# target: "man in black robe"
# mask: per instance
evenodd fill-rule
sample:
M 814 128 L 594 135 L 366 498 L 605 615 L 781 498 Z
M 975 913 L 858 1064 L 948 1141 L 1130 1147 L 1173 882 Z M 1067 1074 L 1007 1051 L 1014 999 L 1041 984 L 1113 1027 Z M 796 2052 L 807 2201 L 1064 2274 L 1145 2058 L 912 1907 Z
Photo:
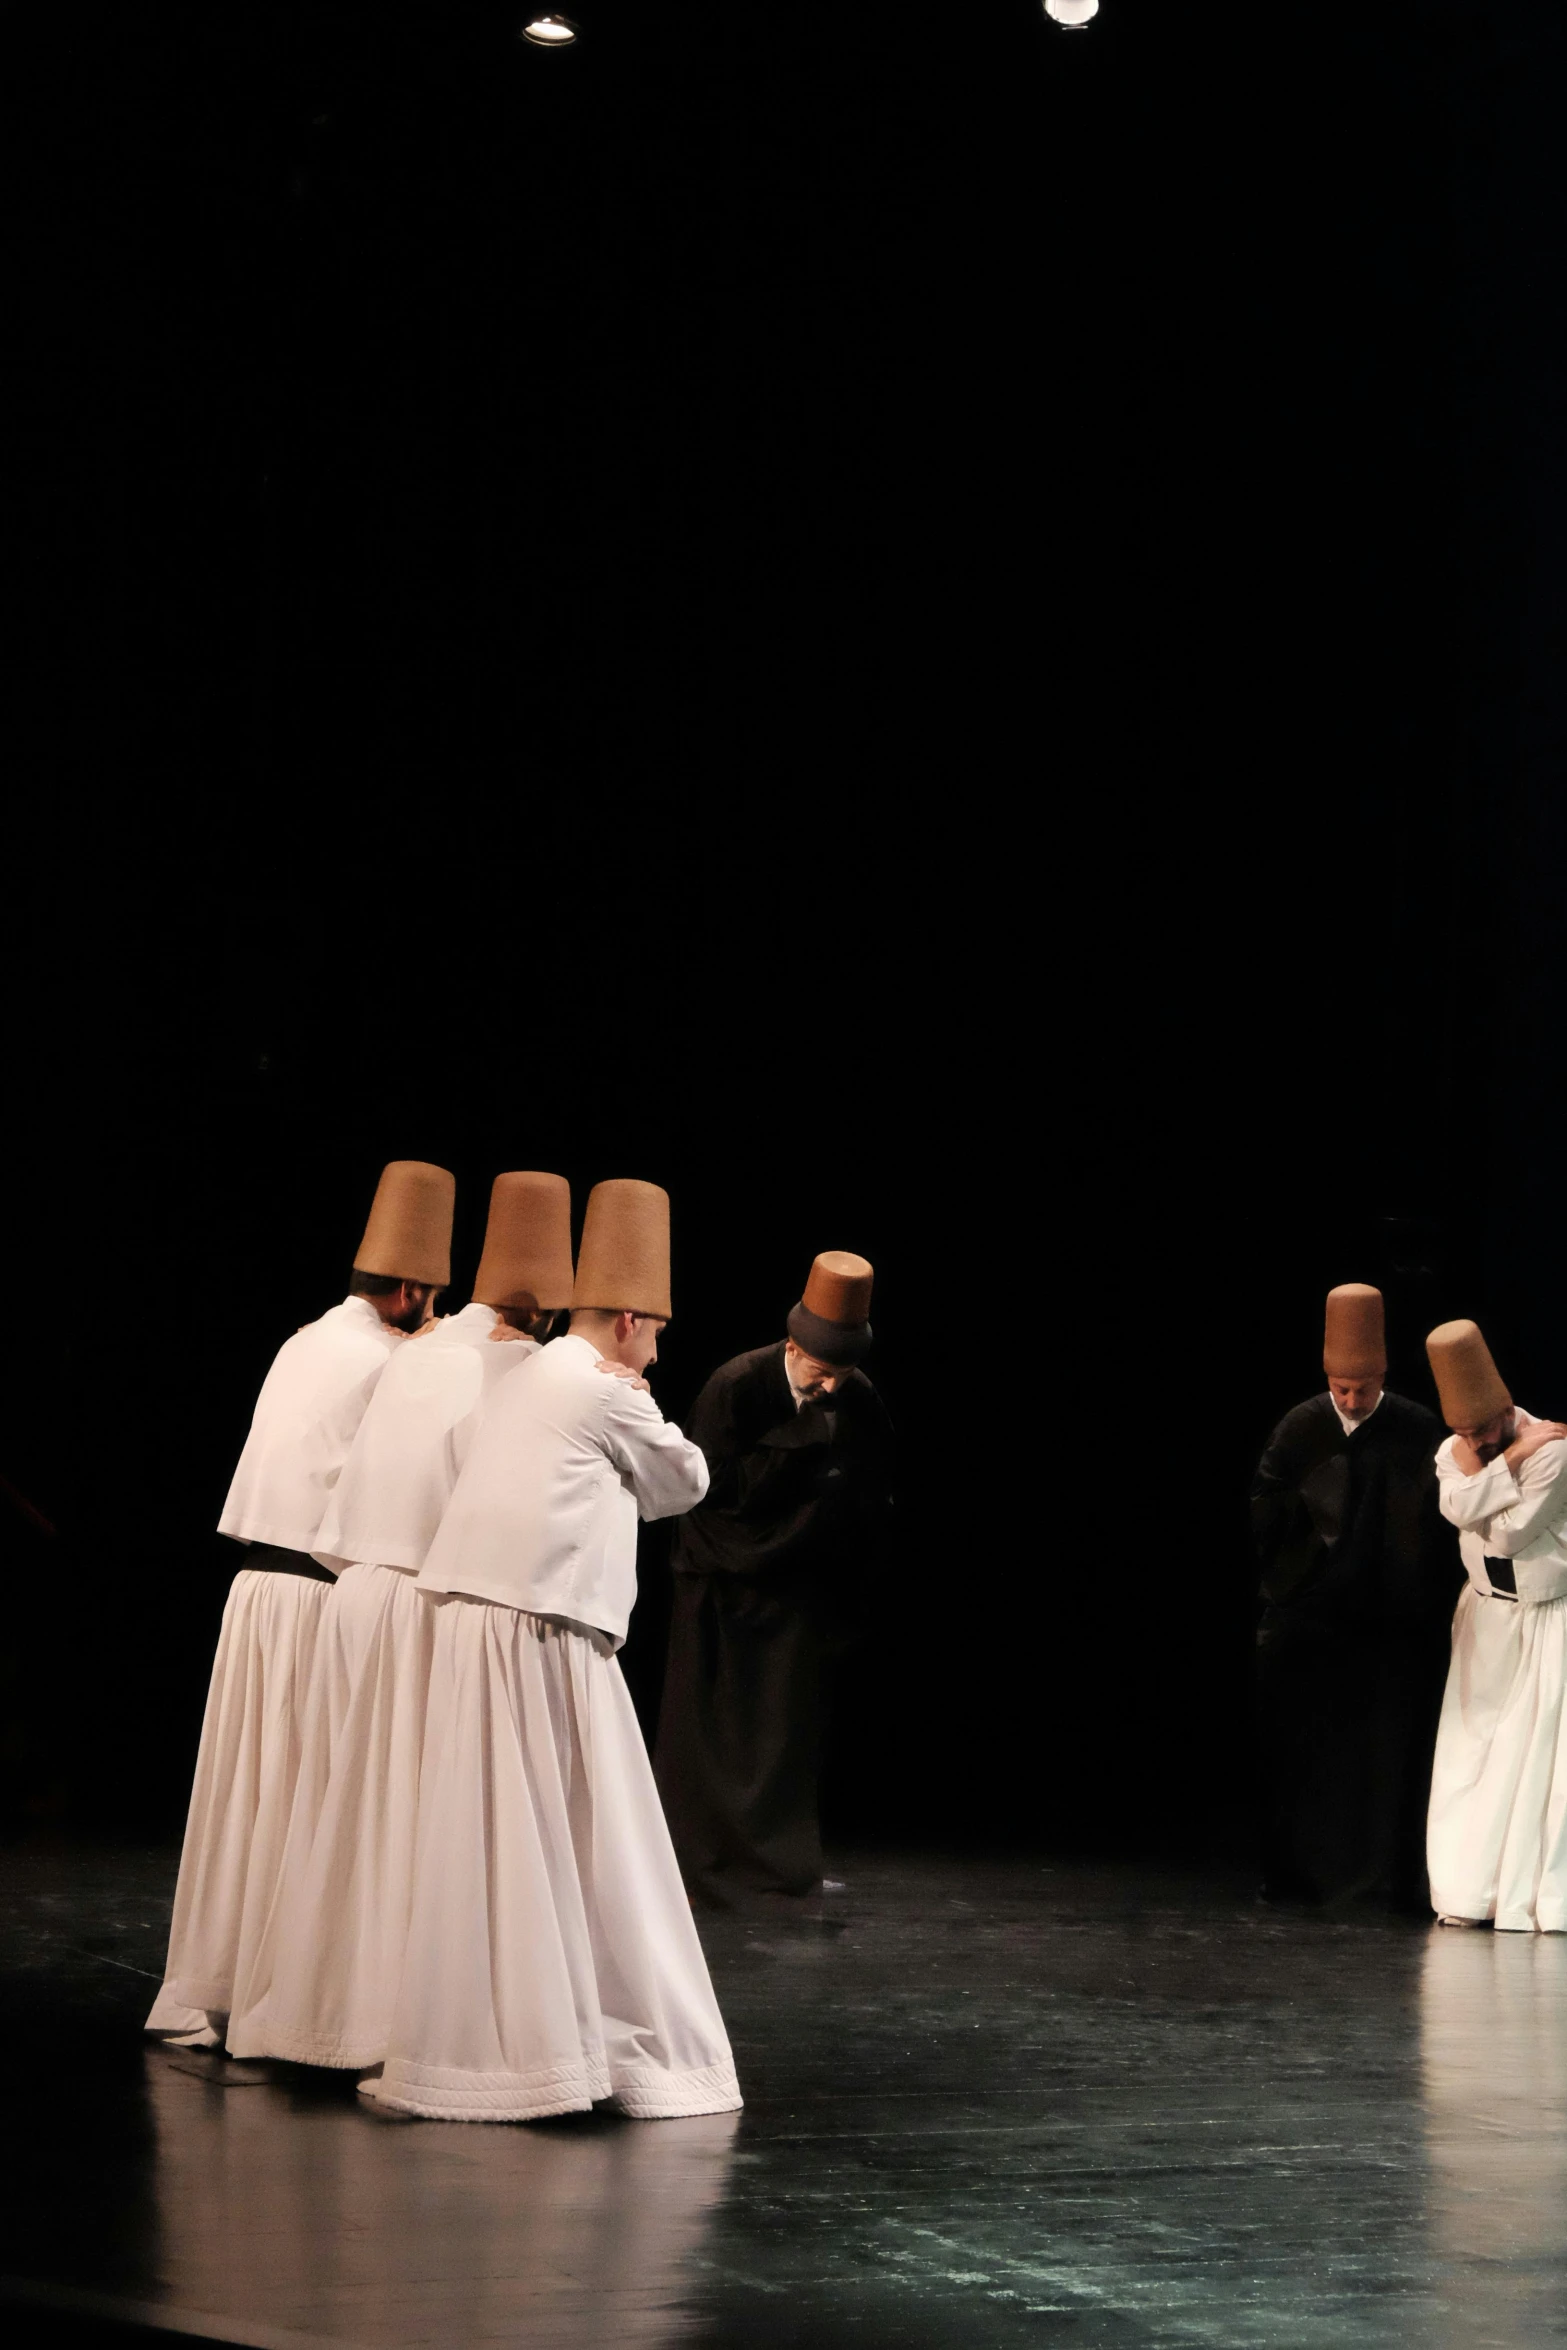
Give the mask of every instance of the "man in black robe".
M 1294 1408 L 1275 1428 L 1252 1483 L 1251 1506 L 1263 1596 L 1258 1646 L 1265 1892 L 1270 1897 L 1328 1901 L 1362 1894 L 1422 1913 L 1429 1909 L 1424 1851 L 1432 1756 L 1448 1657 L 1450 1623 L 1461 1573 L 1453 1539 L 1439 1515 L 1434 1456 L 1444 1430 L 1428 1408 L 1386 1391 L 1382 1301 L 1378 1291 L 1353 1283 L 1329 1293 L 1325 1350 L 1330 1391 Z
M 675 1528 L 670 1642 L 656 1748 L 657 1779 L 686 1884 L 694 1899 L 727 1908 L 753 1895 L 803 1896 L 821 1888 L 823 1873 L 818 1798 L 828 1676 L 863 1615 L 890 1499 L 891 1425 L 878 1393 L 858 1365 L 870 1345 L 871 1266 L 844 1251 L 817 1257 L 803 1298 L 788 1316 L 786 1340 L 745 1353 L 715 1370 L 697 1399 L 686 1430 L 707 1456 L 711 1478 L 708 1496 Z

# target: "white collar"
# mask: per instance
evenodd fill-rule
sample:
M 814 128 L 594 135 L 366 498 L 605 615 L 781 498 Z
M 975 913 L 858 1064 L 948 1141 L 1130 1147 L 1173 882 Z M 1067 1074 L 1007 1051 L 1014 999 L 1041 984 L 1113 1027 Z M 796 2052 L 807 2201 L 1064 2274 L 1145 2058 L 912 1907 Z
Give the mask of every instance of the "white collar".
M 468 1304 L 453 1315 L 441 1318 L 453 1326 L 462 1325 L 469 1328 L 477 1326 L 479 1316 L 487 1317 L 489 1327 L 499 1324 L 500 1317 L 497 1309 L 472 1299 Z
M 580 1346 L 593 1357 L 594 1361 L 601 1361 L 605 1359 L 600 1350 L 584 1337 L 574 1332 L 568 1331 L 562 1337 L 551 1342 L 553 1347 L 566 1346 Z
M 1364 1427 L 1380 1408 L 1386 1393 L 1385 1387 L 1379 1394 L 1376 1402 L 1367 1413 L 1357 1420 L 1348 1418 L 1340 1409 L 1330 1389 L 1328 1393 L 1328 1398 L 1346 1436 L 1352 1435 L 1358 1428 Z

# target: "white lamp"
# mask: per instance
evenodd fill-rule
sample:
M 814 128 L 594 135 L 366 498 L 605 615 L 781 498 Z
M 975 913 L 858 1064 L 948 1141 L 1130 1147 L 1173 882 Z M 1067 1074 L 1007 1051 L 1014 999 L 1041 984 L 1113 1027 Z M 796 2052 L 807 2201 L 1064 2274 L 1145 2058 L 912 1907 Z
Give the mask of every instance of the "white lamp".
M 565 47 L 578 39 L 578 27 L 573 21 L 559 14 L 550 13 L 529 18 L 522 28 L 522 37 L 533 44 L 553 48 Z
M 1065 29 L 1082 29 L 1098 14 L 1099 0 L 1044 0 L 1046 14 Z

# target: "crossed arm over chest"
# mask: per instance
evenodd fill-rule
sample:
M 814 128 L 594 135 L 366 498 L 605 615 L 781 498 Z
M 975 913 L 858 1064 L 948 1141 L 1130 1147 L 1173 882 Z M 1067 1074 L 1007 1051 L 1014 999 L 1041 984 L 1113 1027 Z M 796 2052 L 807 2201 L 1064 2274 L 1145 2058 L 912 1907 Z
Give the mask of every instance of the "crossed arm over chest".
M 1567 1516 L 1567 1444 L 1555 1439 L 1529 1454 L 1515 1470 L 1501 1455 L 1472 1475 L 1465 1475 L 1445 1446 L 1439 1459 L 1440 1505 L 1444 1516 L 1461 1531 L 1482 1535 L 1487 1551 L 1502 1557 L 1516 1558 Z

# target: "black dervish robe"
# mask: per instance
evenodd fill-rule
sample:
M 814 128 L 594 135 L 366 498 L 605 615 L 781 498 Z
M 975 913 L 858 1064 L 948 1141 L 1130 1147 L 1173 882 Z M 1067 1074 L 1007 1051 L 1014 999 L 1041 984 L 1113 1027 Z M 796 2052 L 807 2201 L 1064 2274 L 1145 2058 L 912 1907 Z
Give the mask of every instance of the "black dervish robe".
M 1319 1899 L 1369 1893 L 1415 1909 L 1428 1907 L 1423 1842 L 1433 1748 L 1448 1658 L 1449 1628 L 1462 1574 L 1454 1535 L 1439 1515 L 1434 1456 L 1445 1431 L 1426 1407 L 1386 1391 L 1374 1414 L 1347 1436 L 1326 1393 L 1290 1411 L 1273 1432 L 1252 1484 L 1251 1509 L 1264 1600 L 1258 1635 L 1258 1687 L 1263 1775 L 1265 1885 L 1271 1894 Z
M 808 1894 L 823 1877 L 818 1795 L 827 1666 L 851 1638 L 866 1610 L 890 1497 L 891 1423 L 878 1394 L 863 1372 L 853 1371 L 831 1399 L 795 1406 L 781 1342 L 737 1357 L 714 1372 L 698 1398 L 685 1430 L 707 1456 L 712 1481 L 705 1502 L 676 1523 L 671 1629 L 654 1764 L 671 1832 L 692 1897 L 725 1906 L 750 1893 Z

